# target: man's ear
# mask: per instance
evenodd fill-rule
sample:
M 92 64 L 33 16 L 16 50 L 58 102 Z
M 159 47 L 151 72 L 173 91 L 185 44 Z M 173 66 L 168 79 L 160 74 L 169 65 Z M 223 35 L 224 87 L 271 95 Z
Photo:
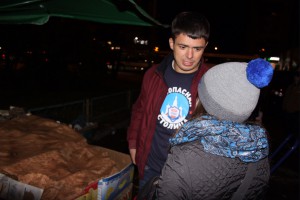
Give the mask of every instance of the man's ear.
M 169 38 L 169 45 L 172 50 L 173 50 L 174 46 L 174 42 L 173 38 Z

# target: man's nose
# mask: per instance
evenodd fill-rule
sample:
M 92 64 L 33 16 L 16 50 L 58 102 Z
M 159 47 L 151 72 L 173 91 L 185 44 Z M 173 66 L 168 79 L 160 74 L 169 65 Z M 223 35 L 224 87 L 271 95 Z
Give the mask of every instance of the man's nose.
M 192 58 L 193 56 L 193 49 L 191 48 L 187 48 L 187 50 L 186 54 L 187 58 Z

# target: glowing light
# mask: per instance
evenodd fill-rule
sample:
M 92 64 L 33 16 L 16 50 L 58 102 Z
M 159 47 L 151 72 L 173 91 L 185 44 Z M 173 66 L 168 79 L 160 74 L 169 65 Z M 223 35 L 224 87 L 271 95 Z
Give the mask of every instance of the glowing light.
M 269 61 L 279 61 L 281 59 L 278 57 L 271 57 L 270 56 Z
M 133 39 L 134 44 L 147 45 L 148 45 L 148 40 L 141 40 L 137 37 L 134 37 L 134 41 Z

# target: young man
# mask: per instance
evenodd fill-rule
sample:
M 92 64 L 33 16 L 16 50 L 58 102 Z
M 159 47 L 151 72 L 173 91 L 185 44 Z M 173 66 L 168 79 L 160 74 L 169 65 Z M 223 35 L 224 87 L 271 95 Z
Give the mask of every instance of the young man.
M 198 13 L 190 12 L 184 12 L 177 15 L 172 23 L 172 36 L 169 40 L 169 45 L 173 52 L 164 59 L 160 64 L 149 69 L 144 76 L 140 95 L 133 106 L 132 111 L 131 122 L 127 133 L 127 137 L 130 153 L 133 163 L 137 165 L 139 173 L 139 188 L 141 189 L 145 184 L 149 180 L 153 177 L 159 175 L 166 160 L 169 148 L 169 138 L 175 133 L 178 128 L 186 122 L 193 112 L 195 108 L 197 95 L 197 85 L 202 76 L 207 70 L 202 63 L 202 56 L 208 43 L 210 31 L 210 25 L 206 18 Z

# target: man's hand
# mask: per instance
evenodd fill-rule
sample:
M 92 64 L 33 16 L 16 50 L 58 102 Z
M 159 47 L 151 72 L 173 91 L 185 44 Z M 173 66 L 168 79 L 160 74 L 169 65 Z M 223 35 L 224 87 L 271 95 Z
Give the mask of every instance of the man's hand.
M 131 159 L 134 165 L 135 164 L 136 164 L 135 160 L 136 154 L 136 149 L 130 149 L 130 153 Z

